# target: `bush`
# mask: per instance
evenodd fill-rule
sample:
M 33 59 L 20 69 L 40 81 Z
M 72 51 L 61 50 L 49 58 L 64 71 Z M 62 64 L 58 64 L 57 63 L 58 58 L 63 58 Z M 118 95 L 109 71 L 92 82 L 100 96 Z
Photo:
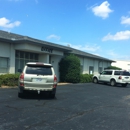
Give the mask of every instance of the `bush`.
M 61 59 L 60 63 L 59 64 L 60 77 L 60 81 L 63 82 L 78 83 L 80 80 L 80 61 L 78 57 L 72 54 L 71 54 L 69 55 L 68 55 Z
M 91 74 L 80 74 L 80 83 L 87 83 L 92 82 L 92 79 L 93 75 Z
M 110 69 L 119 70 L 123 70 L 121 68 L 114 66 L 110 66 L 104 69 Z
M 4 75 L 0 75 L 0 87 L 1 85 L 10 86 L 17 86 L 18 84 L 18 82 L 19 74 L 2 74 Z

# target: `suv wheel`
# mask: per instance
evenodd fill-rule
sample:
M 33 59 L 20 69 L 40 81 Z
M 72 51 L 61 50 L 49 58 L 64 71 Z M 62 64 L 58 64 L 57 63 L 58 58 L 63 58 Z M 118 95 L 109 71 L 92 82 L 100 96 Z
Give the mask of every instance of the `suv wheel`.
M 23 93 L 19 93 L 18 91 L 18 97 L 21 98 L 23 97 Z
M 110 82 L 111 87 L 112 86 L 115 86 L 116 84 L 116 82 L 113 78 Z
M 50 93 L 50 98 L 55 98 L 55 94 L 54 93 Z
M 98 80 L 95 76 L 93 79 L 93 83 L 98 83 Z

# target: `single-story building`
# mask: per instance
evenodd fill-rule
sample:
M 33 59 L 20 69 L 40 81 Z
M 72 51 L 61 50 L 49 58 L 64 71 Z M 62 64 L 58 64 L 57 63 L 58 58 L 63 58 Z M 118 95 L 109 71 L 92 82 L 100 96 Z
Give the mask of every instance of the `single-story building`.
M 112 66 L 115 66 L 120 68 L 124 70 L 126 70 L 130 72 L 130 61 L 121 60 L 117 60 L 117 61 L 111 63 Z
M 108 59 L 95 55 L 85 52 L 66 46 L 61 45 L 52 43 L 50 42 L 40 40 L 26 36 L 24 36 L 8 32 L 0 30 L 0 74 L 7 73 L 17 73 L 18 71 L 18 69 L 23 69 L 24 65 L 28 62 L 30 61 L 38 62 L 51 63 L 53 66 L 55 70 L 57 77 L 59 77 L 59 63 L 62 57 L 63 57 L 67 54 L 70 53 L 74 54 L 78 56 L 80 60 L 82 71 L 82 73 L 86 73 L 93 74 L 100 72 L 105 68 L 109 66 L 110 66 L 113 61 L 113 60 Z

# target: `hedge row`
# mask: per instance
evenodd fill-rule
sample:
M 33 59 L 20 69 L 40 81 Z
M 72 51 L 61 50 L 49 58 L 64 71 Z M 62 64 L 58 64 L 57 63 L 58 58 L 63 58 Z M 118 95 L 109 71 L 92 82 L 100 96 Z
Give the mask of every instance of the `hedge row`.
M 19 74 L 3 74 L 5 75 L 0 75 L 0 88 L 2 85 L 7 86 L 17 86 L 18 84 L 18 82 Z M 92 76 L 94 75 L 86 74 L 80 74 L 80 83 L 85 83 L 92 82 Z
M 92 79 L 93 75 L 91 74 L 80 74 L 80 83 L 87 83 L 92 82 Z
M 18 84 L 18 82 L 19 74 L 2 74 L 4 75 L 0 75 L 0 88 L 2 85 L 7 86 L 17 86 Z

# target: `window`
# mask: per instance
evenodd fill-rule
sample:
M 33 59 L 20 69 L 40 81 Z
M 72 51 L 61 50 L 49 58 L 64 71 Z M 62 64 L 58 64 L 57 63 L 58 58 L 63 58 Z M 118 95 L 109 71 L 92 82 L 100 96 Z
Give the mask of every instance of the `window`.
M 80 65 L 80 71 L 82 75 L 83 72 L 83 65 Z
M 49 56 L 49 62 L 51 65 L 51 63 L 52 58 L 50 54 Z
M 107 71 L 107 75 L 112 75 L 112 71 Z
M 19 72 L 18 71 L 20 68 L 22 70 L 24 66 L 27 62 L 38 62 L 38 57 L 40 56 L 36 53 L 32 53 L 30 52 L 18 51 L 18 49 L 15 53 L 15 72 Z
M 122 74 L 120 75 L 126 76 L 130 76 L 130 73 L 126 71 L 124 71 L 120 73 Z
M 9 59 L 8 58 L 0 57 L 0 73 L 8 73 L 8 63 Z
M 116 71 L 115 70 L 114 75 L 121 75 L 126 76 L 130 76 L 130 73 L 127 71 Z
M 89 66 L 89 74 L 93 74 L 94 72 L 94 67 L 93 66 Z
M 116 71 L 115 70 L 114 75 L 120 75 L 121 71 Z
M 104 71 L 100 74 L 105 75 L 107 74 L 107 71 Z
M 102 71 L 102 67 L 99 67 L 99 73 L 103 72 Z
M 52 75 L 52 71 L 50 66 L 38 66 L 28 65 L 26 70 L 26 74 L 31 74 L 44 75 Z
M 100 74 L 105 75 L 112 75 L 112 71 L 104 71 Z

